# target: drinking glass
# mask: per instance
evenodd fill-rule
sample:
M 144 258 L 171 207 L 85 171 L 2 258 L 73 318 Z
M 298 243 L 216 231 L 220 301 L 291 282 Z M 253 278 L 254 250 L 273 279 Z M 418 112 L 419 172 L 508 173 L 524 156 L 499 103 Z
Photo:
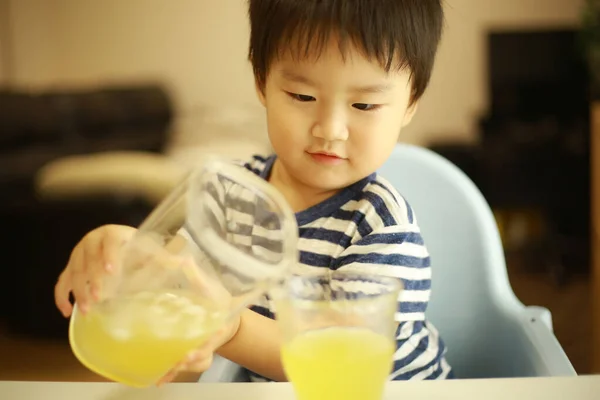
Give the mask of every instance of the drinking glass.
M 402 282 L 394 278 L 372 275 L 360 272 L 323 270 L 323 272 L 305 275 L 294 275 L 288 278 L 283 287 L 273 290 L 277 315 L 283 338 L 282 361 L 287 376 L 294 388 L 298 400 L 378 400 L 382 398 L 385 382 L 391 370 L 395 344 L 394 335 L 396 327 L 394 318 Z

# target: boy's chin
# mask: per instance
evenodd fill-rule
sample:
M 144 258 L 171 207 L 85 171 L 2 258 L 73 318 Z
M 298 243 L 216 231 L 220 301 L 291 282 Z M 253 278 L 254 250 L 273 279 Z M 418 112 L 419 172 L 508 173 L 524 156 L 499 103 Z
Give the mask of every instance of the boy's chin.
M 337 191 L 345 188 L 355 183 L 364 177 L 355 177 L 340 171 L 323 171 L 320 173 L 304 173 L 303 180 L 304 184 L 320 191 Z

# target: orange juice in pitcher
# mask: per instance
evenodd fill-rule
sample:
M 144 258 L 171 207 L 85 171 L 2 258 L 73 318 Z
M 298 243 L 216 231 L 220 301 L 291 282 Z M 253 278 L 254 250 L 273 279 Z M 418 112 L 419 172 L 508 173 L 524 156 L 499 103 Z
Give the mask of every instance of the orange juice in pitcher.
M 163 376 L 192 349 L 201 346 L 216 329 L 223 325 L 226 314 L 213 309 L 208 305 L 203 303 L 202 298 L 183 292 L 164 291 L 160 292 L 142 292 L 95 306 L 86 314 L 73 319 L 70 329 L 70 337 L 74 353 L 88 368 L 113 380 L 135 387 L 144 387 L 154 384 Z

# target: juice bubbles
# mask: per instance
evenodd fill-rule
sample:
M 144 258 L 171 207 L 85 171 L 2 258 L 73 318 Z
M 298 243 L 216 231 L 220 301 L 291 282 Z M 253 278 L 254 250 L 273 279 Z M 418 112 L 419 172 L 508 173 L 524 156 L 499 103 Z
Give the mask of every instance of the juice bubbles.
M 334 327 L 309 331 L 296 337 L 282 348 L 282 361 L 288 378 L 294 387 L 298 400 L 316 400 L 320 399 L 337 400 L 381 400 L 385 381 L 392 368 L 392 359 L 395 348 L 393 343 L 390 339 L 365 328 Z
M 211 309 L 198 298 L 189 293 L 173 291 L 162 291 L 158 292 L 140 292 L 130 296 L 124 296 L 95 305 L 86 315 L 79 315 L 71 320 L 69 335 L 73 351 L 80 362 L 93 371 L 110 379 L 135 387 L 145 387 L 154 384 L 163 376 L 190 351 L 200 346 L 217 329 L 224 323 L 224 314 Z

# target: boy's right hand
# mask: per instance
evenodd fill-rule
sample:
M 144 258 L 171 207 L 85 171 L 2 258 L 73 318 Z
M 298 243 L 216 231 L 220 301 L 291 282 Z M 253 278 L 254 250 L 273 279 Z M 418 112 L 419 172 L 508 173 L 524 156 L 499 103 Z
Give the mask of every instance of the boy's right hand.
M 106 225 L 93 230 L 84 236 L 71 253 L 67 266 L 60 275 L 55 287 L 55 304 L 65 317 L 69 317 L 74 309 L 69 299 L 69 295 L 72 291 L 74 297 L 78 304 L 78 308 L 83 313 L 87 312 L 91 303 L 98 300 L 101 290 L 102 278 L 104 274 L 113 272 L 117 266 L 118 257 L 121 246 L 131 239 L 136 229 L 128 226 L 118 225 Z

